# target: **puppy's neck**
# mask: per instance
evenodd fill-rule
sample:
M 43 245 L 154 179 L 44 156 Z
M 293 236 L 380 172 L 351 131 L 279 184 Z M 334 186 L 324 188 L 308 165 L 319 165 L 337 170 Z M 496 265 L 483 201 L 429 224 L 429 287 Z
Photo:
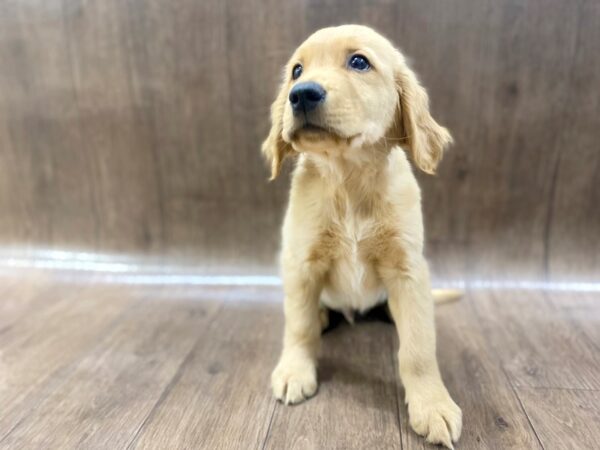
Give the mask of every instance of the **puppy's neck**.
M 334 190 L 341 189 L 347 190 L 353 187 L 357 187 L 362 191 L 374 189 L 385 179 L 389 152 L 386 148 L 375 146 L 368 147 L 337 149 L 333 151 L 314 151 L 302 153 L 301 163 L 309 172 L 318 177 Z

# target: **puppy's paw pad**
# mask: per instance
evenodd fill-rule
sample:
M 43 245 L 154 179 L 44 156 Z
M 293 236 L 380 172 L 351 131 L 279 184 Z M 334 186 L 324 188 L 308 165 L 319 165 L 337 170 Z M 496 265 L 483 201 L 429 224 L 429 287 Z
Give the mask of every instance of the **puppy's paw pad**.
M 462 425 L 462 413 L 460 409 L 448 395 L 445 399 L 434 401 L 423 400 L 419 398 L 411 399 L 409 403 L 409 415 L 410 425 L 416 433 L 426 438 L 427 442 L 434 444 L 440 444 L 452 449 L 453 447 L 452 443 L 457 441 L 460 437 Z
M 276 398 L 286 404 L 294 404 L 299 403 L 309 398 L 315 394 L 317 390 L 316 370 L 313 364 L 308 363 L 300 364 L 292 364 L 280 362 L 273 372 L 271 378 L 273 391 Z

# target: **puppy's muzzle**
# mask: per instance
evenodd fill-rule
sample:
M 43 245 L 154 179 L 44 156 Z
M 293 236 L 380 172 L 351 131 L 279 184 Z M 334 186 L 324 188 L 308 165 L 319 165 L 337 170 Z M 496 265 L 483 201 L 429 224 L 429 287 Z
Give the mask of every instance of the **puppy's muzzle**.
M 303 82 L 295 85 L 291 90 L 289 95 L 289 99 L 294 115 L 302 115 L 314 110 L 321 104 L 324 102 L 326 95 L 325 89 L 317 83 L 313 82 Z

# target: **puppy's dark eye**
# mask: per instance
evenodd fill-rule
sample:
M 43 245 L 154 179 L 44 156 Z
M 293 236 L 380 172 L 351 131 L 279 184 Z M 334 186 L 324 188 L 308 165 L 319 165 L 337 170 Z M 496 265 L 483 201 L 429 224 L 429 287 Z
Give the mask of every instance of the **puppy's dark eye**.
M 364 55 L 356 54 L 351 56 L 348 62 L 349 67 L 355 70 L 360 71 L 365 71 L 369 70 L 371 66 L 368 60 Z
M 301 75 L 303 71 L 303 68 L 301 64 L 297 64 L 293 67 L 292 74 L 292 79 L 294 80 L 298 79 Z

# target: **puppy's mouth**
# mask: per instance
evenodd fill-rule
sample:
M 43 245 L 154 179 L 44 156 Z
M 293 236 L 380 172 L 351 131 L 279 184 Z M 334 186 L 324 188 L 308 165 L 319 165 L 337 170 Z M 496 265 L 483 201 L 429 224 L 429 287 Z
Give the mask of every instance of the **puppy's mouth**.
M 318 148 L 321 144 L 332 145 L 352 145 L 355 139 L 361 136 L 359 134 L 349 136 L 330 126 L 321 124 L 321 120 L 305 117 L 303 121 L 297 119 L 289 132 L 284 132 L 284 139 L 291 143 L 296 150 L 300 148 L 309 148 L 304 146 L 308 146 L 314 150 Z
M 290 134 L 290 135 L 292 141 L 302 139 L 313 141 L 316 141 L 326 139 L 340 140 L 346 138 L 332 128 L 323 126 L 309 121 L 306 121 L 298 125 Z

